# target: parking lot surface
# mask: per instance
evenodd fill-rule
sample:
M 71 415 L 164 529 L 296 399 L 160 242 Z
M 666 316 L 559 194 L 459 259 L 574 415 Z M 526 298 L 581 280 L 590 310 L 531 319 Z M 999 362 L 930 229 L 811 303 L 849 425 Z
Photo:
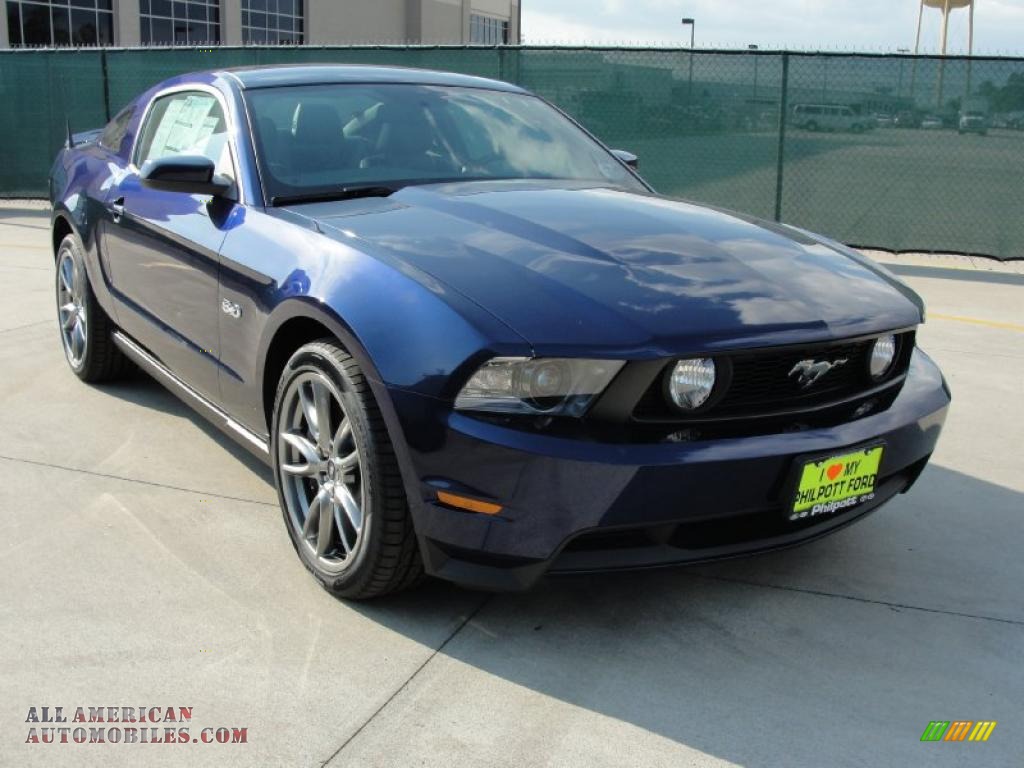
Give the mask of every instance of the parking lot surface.
M 118 385 L 87 387 L 74 378 L 63 359 L 55 318 L 48 212 L 36 205 L 8 205 L 0 208 L 0 658 L 0 766 L 122 765 L 423 766 L 1017 766 L 1024 751 L 1024 490 L 1024 265 L 951 258 L 880 256 L 925 296 L 930 313 L 918 341 L 941 364 L 953 390 L 953 405 L 938 451 L 916 487 L 858 525 L 801 548 L 707 567 L 546 580 L 526 594 L 488 595 L 434 582 L 400 596 L 363 604 L 339 602 L 318 587 L 295 557 L 280 517 L 270 473 L 143 374 Z M 58 705 L 69 720 L 76 707 L 192 707 L 190 738 L 182 744 L 26 744 L 31 729 L 60 724 L 25 722 Z M 987 743 L 921 743 L 921 734 L 931 720 L 998 721 Z M 201 728 L 246 728 L 246 744 L 191 743 Z

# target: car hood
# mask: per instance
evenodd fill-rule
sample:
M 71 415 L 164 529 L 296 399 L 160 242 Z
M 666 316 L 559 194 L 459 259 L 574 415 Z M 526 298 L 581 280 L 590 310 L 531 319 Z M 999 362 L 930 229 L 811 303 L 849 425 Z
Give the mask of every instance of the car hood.
M 404 188 L 390 197 L 293 206 L 290 212 L 312 219 L 321 232 L 394 264 L 407 273 L 442 282 L 499 318 L 544 354 L 580 353 L 581 348 L 641 356 L 841 338 L 916 325 L 921 319 L 920 299 L 894 277 L 855 252 L 798 230 L 710 208 L 651 195 L 583 185 L 518 182 L 475 182 Z

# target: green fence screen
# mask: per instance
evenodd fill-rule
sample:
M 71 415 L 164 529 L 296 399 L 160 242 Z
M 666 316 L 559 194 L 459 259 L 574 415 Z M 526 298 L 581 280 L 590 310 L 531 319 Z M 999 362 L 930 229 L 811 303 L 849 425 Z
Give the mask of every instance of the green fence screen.
M 690 51 L 685 49 L 482 47 L 280 47 L 0 51 L 0 148 L 0 197 L 45 197 L 47 170 L 64 137 L 66 116 L 76 131 L 97 127 L 142 90 L 166 77 L 186 71 L 243 65 L 309 62 L 391 64 L 456 71 L 515 82 L 557 103 L 611 146 L 639 154 L 643 176 L 662 194 L 705 202 L 795 224 L 861 247 L 968 253 L 1007 259 L 1024 257 L 1024 59 L 745 51 Z

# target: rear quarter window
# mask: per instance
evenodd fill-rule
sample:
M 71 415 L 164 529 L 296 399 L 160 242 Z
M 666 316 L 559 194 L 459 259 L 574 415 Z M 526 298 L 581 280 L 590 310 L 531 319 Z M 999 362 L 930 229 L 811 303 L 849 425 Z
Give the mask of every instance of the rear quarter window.
M 116 115 L 106 126 L 100 136 L 98 144 L 103 147 L 120 155 L 122 146 L 135 111 L 135 106 L 129 106 Z

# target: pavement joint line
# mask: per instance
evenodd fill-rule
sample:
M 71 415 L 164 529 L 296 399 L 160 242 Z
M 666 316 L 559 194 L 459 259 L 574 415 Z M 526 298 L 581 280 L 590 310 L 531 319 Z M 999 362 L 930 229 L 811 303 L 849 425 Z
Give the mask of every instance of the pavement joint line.
M 69 472 L 89 475 L 98 478 L 109 479 L 161 488 L 169 490 L 174 490 L 196 495 L 277 508 L 279 504 L 275 503 L 211 492 L 152 481 L 133 478 L 47 462 L 0 454 L 0 460 L 37 466 Z
M 453 631 L 376 710 L 339 746 L 337 750 L 321 763 L 322 768 L 332 761 L 398 696 L 402 693 L 419 674 L 480 612 L 489 600 L 491 595 L 485 594 L 475 608 L 469 612 Z
M 0 329 L 0 333 L 6 333 L 24 329 L 52 323 L 52 319 L 45 320 L 18 326 L 10 328 Z
M 888 601 L 830 592 L 808 588 L 783 585 L 778 585 L 740 579 L 702 574 L 692 574 L 699 578 L 747 586 L 806 594 L 823 597 L 827 597 L 880 606 L 971 619 L 1001 623 L 1024 627 L 1024 620 L 1012 619 L 917 606 Z
M 994 328 L 1010 330 L 1024 333 L 1024 325 L 1013 323 L 989 320 L 964 316 L 935 313 L 930 312 L 926 315 L 930 319 L 937 319 L 971 324 Z

